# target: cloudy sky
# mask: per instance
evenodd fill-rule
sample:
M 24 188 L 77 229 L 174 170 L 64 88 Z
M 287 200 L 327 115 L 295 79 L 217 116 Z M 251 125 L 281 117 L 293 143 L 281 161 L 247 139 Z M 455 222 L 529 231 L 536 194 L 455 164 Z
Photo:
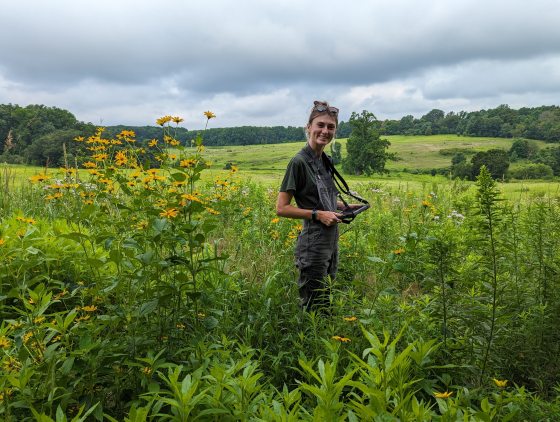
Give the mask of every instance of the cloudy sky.
M 45 104 L 70 110 L 80 120 L 96 124 L 153 125 L 156 118 L 166 114 L 183 116 L 188 129 L 204 127 L 203 111 L 210 110 L 218 114 L 211 127 L 251 125 L 303 125 L 313 99 L 325 99 L 341 109 L 341 119 L 346 121 L 352 111 L 370 110 L 379 118 L 399 118 L 409 113 L 418 118 L 434 108 L 450 111 L 471 111 L 506 104 L 516 107 L 560 104 L 560 1 L 556 0 L 386 0 L 216 0 L 209 2 L 190 0 L 0 0 L 0 104 Z

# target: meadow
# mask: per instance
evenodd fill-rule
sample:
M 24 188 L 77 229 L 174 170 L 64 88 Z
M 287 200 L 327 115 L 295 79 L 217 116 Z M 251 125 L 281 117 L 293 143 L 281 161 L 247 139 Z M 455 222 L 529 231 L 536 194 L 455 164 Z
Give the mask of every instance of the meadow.
M 442 176 L 414 175 L 397 170 L 447 166 L 451 157 L 440 155 L 439 149 L 505 147 L 512 141 L 442 137 L 390 139 L 402 160 L 391 164 L 392 174 L 372 177 L 348 176 L 349 183 L 373 204 L 371 209 L 341 229 L 339 275 L 329 282 L 329 307 L 323 312 L 302 313 L 298 308 L 293 248 L 301 222 L 277 218 L 273 209 L 283 168 L 302 143 L 244 147 L 205 148 L 201 138 L 195 147 L 178 147 L 170 135 L 169 120 L 161 121 L 167 143 L 151 145 L 160 161 L 158 168 L 142 168 L 142 149 L 135 146 L 134 134 L 125 130 L 114 139 L 105 139 L 102 131 L 85 140 L 92 155 L 84 158 L 84 170 L 3 167 L 0 180 L 0 413 L 6 421 L 100 420 L 117 421 L 175 420 L 356 421 L 557 420 L 560 416 L 560 293 L 560 207 L 557 183 L 496 183 L 483 170 L 477 182 L 451 181 Z

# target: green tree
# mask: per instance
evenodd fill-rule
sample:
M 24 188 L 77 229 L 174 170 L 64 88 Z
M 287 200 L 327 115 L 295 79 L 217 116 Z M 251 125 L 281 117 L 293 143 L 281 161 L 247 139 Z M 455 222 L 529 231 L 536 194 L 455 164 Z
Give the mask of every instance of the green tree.
M 75 137 L 81 135 L 80 131 L 73 129 L 66 129 L 64 130 L 57 130 L 39 137 L 34 140 L 25 150 L 25 154 L 30 164 L 42 166 L 48 165 L 51 166 L 61 166 L 65 164 L 64 152 L 65 150 L 71 161 L 67 164 L 73 165 L 74 150 L 76 149 L 76 143 L 73 141 Z
M 484 165 L 494 179 L 503 178 L 505 175 L 509 167 L 509 159 L 508 154 L 506 151 L 499 149 L 489 149 L 491 150 L 479 152 L 473 156 L 471 160 L 472 168 L 472 179 L 474 180 L 479 174 Z
M 394 155 L 387 152 L 390 142 L 385 139 L 380 139 L 378 128 L 379 124 L 374 114 L 365 110 L 360 114 L 353 112 L 350 118 L 349 122 L 352 128 L 352 132 L 347 142 L 347 156 L 343 163 L 343 170 L 348 173 L 363 174 L 369 175 L 373 173 L 382 173 L 387 172 L 385 168 L 386 160 L 394 158 Z
M 531 141 L 524 139 L 515 139 L 508 153 L 511 160 L 515 161 L 519 159 L 530 159 L 534 158 L 537 154 L 539 150 L 538 146 L 535 141 Z

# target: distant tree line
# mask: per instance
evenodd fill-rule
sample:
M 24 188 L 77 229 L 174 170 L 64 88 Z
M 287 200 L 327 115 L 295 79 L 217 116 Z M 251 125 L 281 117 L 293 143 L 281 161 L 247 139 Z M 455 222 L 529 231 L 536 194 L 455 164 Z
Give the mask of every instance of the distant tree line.
M 477 136 L 511 138 L 526 138 L 554 142 L 560 142 L 560 106 L 544 106 L 532 108 L 521 108 L 517 110 L 512 109 L 507 105 L 501 105 L 494 109 L 471 112 L 462 111 L 458 113 L 453 112 L 445 113 L 441 110 L 435 109 L 418 119 L 410 115 L 405 116 L 398 120 L 383 120 L 380 130 L 381 135 L 419 135 L 454 134 L 468 136 Z
M 204 144 L 207 146 L 231 146 L 269 144 L 274 144 L 291 142 L 303 140 L 305 136 L 303 128 L 290 126 L 286 127 L 282 126 L 267 127 L 247 126 L 239 127 L 215 128 L 210 128 L 204 131 L 200 130 L 188 130 L 179 126 L 176 131 L 176 138 L 185 142 L 187 146 L 200 134 L 203 132 Z M 110 126 L 106 128 L 106 135 L 113 136 L 125 129 L 135 131 L 138 142 L 148 141 L 152 139 L 160 139 L 162 131 L 160 126 Z M 340 122 L 337 131 L 337 138 L 346 138 L 350 135 L 351 127 L 347 122 Z
M 42 105 L 29 105 L 24 107 L 10 104 L 0 105 L 0 162 L 58 166 L 63 165 L 65 159 L 71 164 L 75 156 L 81 155 L 79 149 L 84 147 L 72 141 L 77 136 L 88 136 L 94 133 L 95 125 L 78 121 L 71 112 L 55 107 L 49 107 Z M 470 112 L 448 113 L 435 109 L 418 119 L 410 115 L 397 120 L 377 121 L 376 131 L 381 135 L 413 135 L 456 134 L 468 136 L 481 136 L 527 138 L 560 143 L 560 106 L 546 106 L 514 110 L 505 104 L 493 109 Z M 304 132 L 302 127 L 284 126 L 265 127 L 244 126 L 227 128 L 211 128 L 204 132 L 204 144 L 209 146 L 269 144 L 304 140 Z M 114 136 L 124 129 L 134 130 L 139 145 L 145 145 L 150 139 L 161 139 L 162 131 L 160 126 L 107 126 L 105 134 L 108 138 Z M 175 137 L 188 146 L 200 131 L 191 131 L 178 126 Z M 351 123 L 341 121 L 337 130 L 337 138 L 349 138 L 353 127 Z

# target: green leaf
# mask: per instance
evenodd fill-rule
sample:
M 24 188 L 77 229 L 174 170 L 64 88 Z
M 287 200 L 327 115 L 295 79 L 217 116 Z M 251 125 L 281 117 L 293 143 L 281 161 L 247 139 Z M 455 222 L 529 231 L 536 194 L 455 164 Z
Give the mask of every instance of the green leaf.
M 66 359 L 61 367 L 61 373 L 65 375 L 69 373 L 73 366 L 74 362 L 74 357 L 70 357 Z
M 148 302 L 143 303 L 140 308 L 138 312 L 138 316 L 141 317 L 147 315 L 151 313 L 157 308 L 158 304 L 158 301 L 159 300 L 155 299 Z
M 82 233 L 76 232 L 73 232 L 69 233 L 64 233 L 59 235 L 59 237 L 65 238 L 76 241 L 76 242 L 81 243 L 82 241 L 89 240 L 89 236 L 86 235 Z
M 181 182 L 186 180 L 187 177 L 185 173 L 177 172 L 176 173 L 172 173 L 171 176 L 174 180 Z
M 31 246 L 27 248 L 26 251 L 27 252 L 32 255 L 36 255 L 43 251 Z

